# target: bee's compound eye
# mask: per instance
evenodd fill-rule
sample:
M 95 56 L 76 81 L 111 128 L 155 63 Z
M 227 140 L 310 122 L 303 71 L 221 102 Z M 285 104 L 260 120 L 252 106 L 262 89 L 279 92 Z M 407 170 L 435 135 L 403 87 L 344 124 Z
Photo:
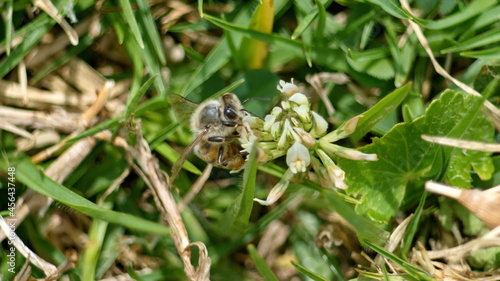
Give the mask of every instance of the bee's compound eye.
M 224 114 L 228 119 L 233 120 L 237 118 L 237 113 L 235 111 L 231 106 L 227 105 L 226 105 L 224 110 Z

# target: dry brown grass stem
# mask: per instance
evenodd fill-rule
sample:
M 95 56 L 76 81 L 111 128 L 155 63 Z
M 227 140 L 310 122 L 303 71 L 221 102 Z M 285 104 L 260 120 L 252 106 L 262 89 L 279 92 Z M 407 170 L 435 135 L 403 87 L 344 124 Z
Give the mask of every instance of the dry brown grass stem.
M 431 251 L 427 251 L 427 254 L 430 259 L 435 259 L 448 258 L 452 257 L 456 260 L 469 255 L 471 251 L 485 248 L 498 247 L 500 246 L 500 227 L 497 227 L 489 232 L 485 235 L 479 238 L 470 241 L 466 243 L 453 248 L 446 249 L 442 250 Z M 422 254 L 418 251 L 413 252 L 414 258 Z
M 35 6 L 36 6 L 44 11 L 52 17 L 61 27 L 64 30 L 68 37 L 70 41 L 74 46 L 78 45 L 79 39 L 79 37 L 75 30 L 72 28 L 58 11 L 58 10 L 51 1 L 47 0 L 34 0 L 33 2 Z
M 5 235 L 9 237 L 12 244 L 20 253 L 34 265 L 45 273 L 46 277 L 46 280 L 56 280 L 58 276 L 58 272 L 57 267 L 50 263 L 49 263 L 41 258 L 28 247 L 27 247 L 14 231 L 12 231 L 7 223 L 4 218 L 0 216 L 0 227 Z
M 482 95 L 474 89 L 450 75 L 437 61 L 422 30 L 419 25 L 410 19 L 408 21 L 411 27 L 415 33 L 420 43 L 428 55 L 436 72 L 445 78 L 452 82 L 467 93 L 477 96 L 482 97 Z M 485 100 L 483 104 L 488 110 L 492 114 L 487 114 L 490 118 L 497 129 L 500 129 L 500 110 L 489 101 Z M 410 14 L 415 15 L 410 6 L 407 0 L 399 0 L 403 8 L 409 11 Z
M 423 135 L 420 137 L 426 141 L 437 144 L 464 149 L 475 150 L 489 152 L 500 152 L 500 144 L 486 143 L 474 141 L 463 140 L 454 138 L 443 137 Z
M 131 147 L 123 138 L 118 137 L 113 140 L 114 144 L 124 148 L 127 153 L 127 159 L 132 167 L 148 186 L 154 195 L 155 202 L 162 215 L 163 219 L 167 222 L 171 229 L 171 236 L 184 265 L 184 270 L 189 280 L 201 280 L 199 281 L 209 280 L 209 276 L 211 261 L 207 254 L 207 250 L 204 244 L 200 242 L 191 243 L 175 200 L 171 192 L 174 189 L 168 188 L 167 182 L 169 182 L 168 176 L 159 168 L 158 159 L 152 155 L 147 142 L 142 136 L 140 127 L 138 128 L 137 141 L 136 147 Z M 191 249 L 194 245 L 198 247 L 199 251 L 199 258 L 198 267 L 195 269 L 191 262 Z M 102 133 L 101 136 L 106 136 Z

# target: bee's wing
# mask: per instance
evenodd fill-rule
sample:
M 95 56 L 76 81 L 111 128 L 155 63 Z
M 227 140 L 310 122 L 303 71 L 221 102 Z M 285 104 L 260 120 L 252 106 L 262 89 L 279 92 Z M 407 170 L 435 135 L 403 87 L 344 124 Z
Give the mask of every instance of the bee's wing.
M 193 113 L 198 106 L 198 104 L 183 97 L 177 94 L 169 94 L 167 98 L 170 104 L 174 110 L 178 122 L 188 127 L 190 126 L 190 118 Z
M 207 129 L 202 130 L 197 136 L 191 143 L 184 151 L 175 162 L 172 168 L 172 173 L 170 179 L 171 186 L 173 182 L 177 176 L 183 165 L 187 157 L 192 151 L 197 144 L 201 141 L 204 136 L 208 131 Z

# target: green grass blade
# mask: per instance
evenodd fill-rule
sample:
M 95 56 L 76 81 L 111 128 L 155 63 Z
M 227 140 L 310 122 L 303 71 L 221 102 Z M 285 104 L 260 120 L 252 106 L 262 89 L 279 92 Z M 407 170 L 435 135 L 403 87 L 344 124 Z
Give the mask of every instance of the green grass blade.
M 95 218 L 122 225 L 129 228 L 145 232 L 156 233 L 164 235 L 168 235 L 170 232 L 169 228 L 163 225 L 156 223 L 137 217 L 127 214 L 105 209 L 84 198 L 49 178 L 26 158 L 21 161 L 16 167 L 18 180 L 30 188 L 37 192 L 60 202 L 76 210 Z
M 256 249 L 254 245 L 250 244 L 246 247 L 256 268 L 259 272 L 265 281 L 278 281 L 278 279 L 274 274 L 265 261 L 259 254 Z
M 255 197 L 255 189 L 257 168 L 257 164 L 256 149 L 252 149 L 247 159 L 244 167 L 243 180 L 243 191 L 237 200 L 236 208 L 233 210 L 236 215 L 232 224 L 232 229 L 241 233 L 245 232 L 248 225 L 254 202 L 253 200 Z
M 496 0 L 476 0 L 470 2 L 470 4 L 464 6 L 463 10 L 462 10 L 451 15 L 435 21 L 427 21 L 419 19 L 416 20 L 420 25 L 426 28 L 435 30 L 439 30 L 451 27 L 457 25 L 466 21 L 474 17 L 486 12 L 491 9 L 492 6 L 499 2 Z
M 156 146 L 155 151 L 157 152 L 164 157 L 173 164 L 178 159 L 180 154 L 176 151 L 169 145 L 165 142 L 162 142 Z M 194 165 L 190 162 L 186 160 L 183 165 L 182 168 L 192 173 L 197 175 L 201 175 L 201 171 Z
M 471 38 L 461 43 L 459 43 L 449 48 L 447 48 L 441 51 L 442 54 L 452 53 L 470 50 L 478 47 L 482 47 L 488 45 L 499 42 L 500 40 L 500 28 L 496 28 L 487 31 Z
M 98 219 L 94 219 L 91 226 L 90 226 L 88 238 L 89 240 L 87 246 L 86 246 L 79 264 L 78 264 L 82 274 L 82 281 L 92 281 L 96 279 L 96 275 L 97 265 L 100 255 L 104 238 L 105 236 L 108 225 L 108 222 Z M 107 204 L 104 208 L 108 209 L 112 204 Z
M 30 30 L 26 33 L 22 42 L 16 48 L 12 50 L 11 54 L 5 58 L 0 63 L 0 79 L 2 78 L 19 64 L 21 60 L 25 58 L 25 57 L 31 50 L 40 40 L 48 31 L 55 23 L 52 19 L 48 19 L 45 21 L 36 22 L 36 29 Z
M 323 277 L 318 275 L 301 265 L 297 263 L 292 261 L 292 265 L 300 272 L 313 280 L 318 281 L 327 281 L 327 279 Z
M 316 29 L 314 36 L 316 41 L 318 42 L 322 42 L 324 37 L 324 30 L 326 23 L 326 12 L 325 7 L 321 1 L 319 0 L 314 1 L 316 2 L 318 13 L 318 21 Z
M 358 123 L 355 132 L 350 136 L 353 141 L 356 142 L 362 138 L 365 134 L 369 132 L 372 127 L 381 120 L 402 102 L 406 97 L 409 93 L 411 89 L 411 84 L 407 84 L 402 87 L 396 90 L 389 94 L 381 100 L 374 106 L 365 112 L 364 111 L 363 116 Z
M 417 208 L 411 221 L 408 226 L 403 239 L 403 246 L 401 250 L 402 254 L 402 255 L 406 255 L 409 251 L 416 233 L 418 230 L 419 223 L 421 222 L 422 214 L 424 206 L 427 196 L 427 192 L 423 192 L 420 202 Z
M 74 142 L 83 138 L 91 136 L 101 131 L 109 129 L 109 130 L 113 130 L 116 126 L 122 119 L 122 117 L 114 117 L 116 118 L 109 119 L 93 127 L 74 137 L 66 141 L 67 142 Z
M 144 43 L 140 32 L 139 27 L 133 12 L 131 4 L 129 0 L 119 0 L 121 6 L 123 10 L 123 17 L 130 27 L 133 35 L 139 45 L 143 50 L 144 48 Z
M 141 20 L 147 35 L 151 43 L 155 53 L 161 65 L 166 65 L 166 60 L 165 53 L 163 49 L 163 46 L 158 29 L 154 20 L 151 13 L 151 10 L 147 1 L 143 0 L 137 0 L 138 5 L 140 13 L 140 18 Z
M 5 19 L 5 41 L 6 55 L 9 56 L 10 54 L 11 49 L 12 33 L 12 25 L 13 5 L 13 0 L 12 0 L 5 2 L 5 9 L 6 11 L 4 19 Z
M 128 99 L 125 110 L 124 111 L 124 119 L 127 120 L 129 119 L 131 114 L 136 111 L 138 105 L 140 101 L 146 92 L 154 81 L 158 76 L 158 74 L 156 74 L 151 77 L 136 91 L 132 92 Z
M 476 51 L 462 52 L 461 51 L 460 55 L 465 57 L 469 57 L 483 60 L 490 61 L 500 60 L 500 47 L 495 47 L 493 48 Z
M 389 252 L 380 246 L 376 245 L 369 241 L 364 241 L 369 247 L 381 255 L 393 262 L 402 269 L 408 274 L 416 280 L 423 281 L 431 281 L 436 280 L 431 277 L 428 273 L 417 267 L 409 263 Z

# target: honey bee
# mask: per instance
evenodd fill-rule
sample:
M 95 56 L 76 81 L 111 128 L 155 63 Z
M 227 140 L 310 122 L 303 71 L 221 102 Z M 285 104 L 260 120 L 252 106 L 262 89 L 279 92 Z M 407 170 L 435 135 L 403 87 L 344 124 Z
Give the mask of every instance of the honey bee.
M 242 148 L 238 140 L 241 130 L 250 130 L 243 124 L 242 120 L 248 113 L 243 107 L 237 96 L 231 93 L 227 93 L 216 99 L 210 99 L 198 104 L 179 95 L 175 94 L 169 94 L 168 99 L 174 110 L 179 122 L 188 125 L 194 134 L 194 139 L 174 164 L 172 171 L 171 181 L 175 178 L 187 156 L 192 150 L 199 158 L 216 167 L 237 171 L 241 169 L 245 163 L 248 153 L 241 153 Z

